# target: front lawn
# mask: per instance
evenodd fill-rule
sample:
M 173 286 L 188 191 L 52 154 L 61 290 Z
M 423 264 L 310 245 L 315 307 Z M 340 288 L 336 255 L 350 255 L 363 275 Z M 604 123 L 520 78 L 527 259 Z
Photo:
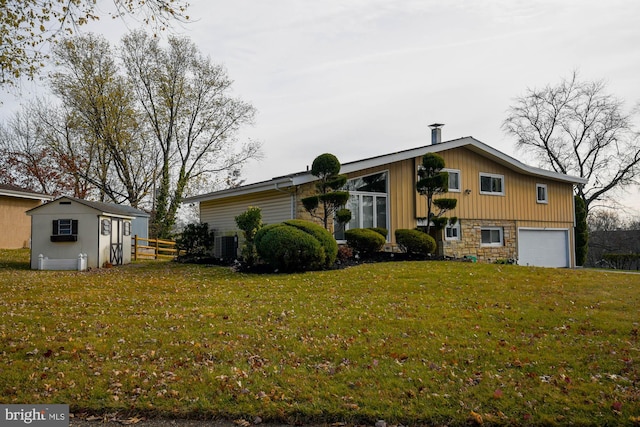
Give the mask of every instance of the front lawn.
M 287 275 L 257 275 L 233 273 L 228 268 L 186 265 L 168 262 L 135 263 L 125 267 L 86 272 L 44 272 L 28 270 L 26 251 L 0 251 L 0 403 L 69 403 L 73 412 L 197 418 L 255 419 L 291 423 L 373 423 L 381 418 L 389 424 L 546 424 L 631 425 L 640 423 L 640 371 L 639 367 L 640 275 L 607 272 L 445 262 L 406 262 L 369 264 L 343 270 Z

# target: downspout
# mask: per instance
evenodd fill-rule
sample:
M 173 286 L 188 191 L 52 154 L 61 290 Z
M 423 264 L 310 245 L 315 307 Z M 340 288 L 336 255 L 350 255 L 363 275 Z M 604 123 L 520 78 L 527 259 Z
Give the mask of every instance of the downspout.
M 295 195 L 295 188 L 294 186 L 294 191 L 288 191 L 280 188 L 278 183 L 276 182 L 274 185 L 276 191 L 284 193 L 290 194 L 290 198 L 291 202 L 290 207 L 290 218 L 292 219 L 296 219 L 295 216 L 295 206 L 296 202 Z M 293 178 L 288 178 L 289 183 L 293 184 Z

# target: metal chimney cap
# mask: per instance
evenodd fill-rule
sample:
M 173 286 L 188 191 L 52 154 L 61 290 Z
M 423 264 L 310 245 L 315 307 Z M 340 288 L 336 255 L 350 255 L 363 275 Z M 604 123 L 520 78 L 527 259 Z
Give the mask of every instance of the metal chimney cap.
M 434 128 L 439 128 L 445 125 L 440 123 L 435 123 L 430 125 L 429 126 L 429 127 Z

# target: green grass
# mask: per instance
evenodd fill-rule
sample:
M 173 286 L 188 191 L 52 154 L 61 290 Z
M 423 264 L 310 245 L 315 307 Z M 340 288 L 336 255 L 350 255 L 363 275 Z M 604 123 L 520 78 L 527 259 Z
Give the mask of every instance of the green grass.
M 284 275 L 251 275 L 234 273 L 225 268 L 151 262 L 85 273 L 30 271 L 25 251 L 0 251 L 0 403 L 69 403 L 73 412 L 109 413 L 116 412 L 148 416 L 245 419 L 260 416 L 264 421 L 329 423 L 333 422 L 370 423 L 382 418 L 389 423 L 462 425 L 482 419 L 485 424 L 532 425 L 574 423 L 580 425 L 631 425 L 640 423 L 639 327 L 640 317 L 640 275 L 582 270 L 547 269 L 449 262 L 409 262 L 368 265 L 337 271 Z

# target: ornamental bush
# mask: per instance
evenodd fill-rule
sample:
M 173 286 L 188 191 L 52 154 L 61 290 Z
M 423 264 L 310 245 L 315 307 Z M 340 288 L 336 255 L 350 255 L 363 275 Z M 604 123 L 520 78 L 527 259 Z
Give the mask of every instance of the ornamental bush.
M 258 231 L 254 240 L 257 252 L 260 258 L 276 270 L 286 272 L 316 270 L 332 265 L 337 255 L 337 244 L 331 235 L 325 229 L 318 225 L 307 221 L 291 220 L 283 223 L 267 225 Z
M 367 256 L 372 254 L 381 250 L 387 240 L 379 233 L 371 229 L 357 228 L 359 229 L 350 229 L 345 231 L 345 237 L 349 246 L 358 253 L 363 256 Z
M 376 232 L 384 237 L 386 242 L 388 231 L 386 228 L 380 227 L 371 227 L 373 228 L 368 228 Z
M 299 220 L 288 220 L 283 223 L 285 224 L 297 228 L 315 237 L 320 243 L 324 251 L 325 257 L 325 266 L 329 267 L 335 262 L 338 251 L 338 246 L 336 241 L 332 235 L 323 227 L 318 224 L 309 221 Z
M 180 258 L 185 259 L 195 259 L 201 257 L 209 256 L 214 244 L 214 231 L 210 231 L 207 223 L 196 224 L 192 223 L 187 225 L 183 231 L 176 240 L 176 247 L 181 255 Z
M 434 238 L 427 234 L 421 231 L 412 229 L 399 229 L 395 231 L 396 242 L 402 251 L 411 254 L 426 256 L 429 254 L 434 252 L 436 248 L 436 243 Z

